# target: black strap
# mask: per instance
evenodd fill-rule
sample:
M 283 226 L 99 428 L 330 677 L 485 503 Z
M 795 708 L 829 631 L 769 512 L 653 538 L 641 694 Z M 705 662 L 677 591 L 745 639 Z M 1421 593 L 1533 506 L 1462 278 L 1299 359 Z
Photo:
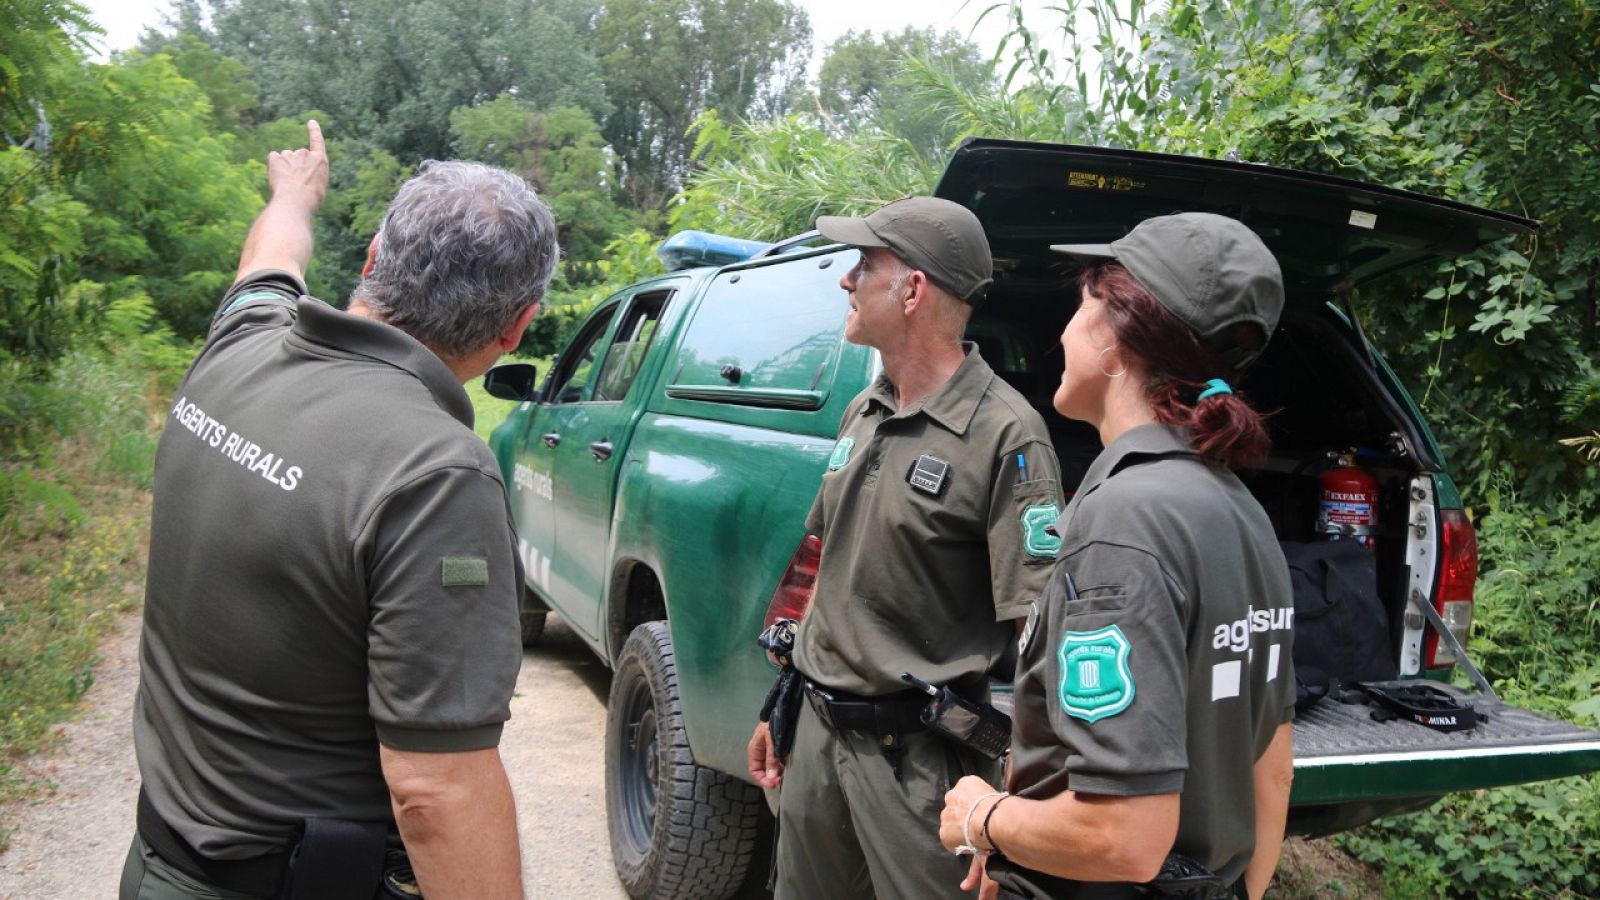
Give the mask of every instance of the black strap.
M 1476 726 L 1479 717 L 1476 709 L 1428 683 L 1419 681 L 1406 683 L 1391 682 L 1387 683 L 1361 682 L 1357 687 L 1376 703 L 1412 721 L 1443 732 L 1467 730 Z
M 203 883 L 234 892 L 263 896 L 276 896 L 283 884 L 288 855 L 286 851 L 273 852 L 257 857 L 238 860 L 216 860 L 203 856 L 161 818 L 141 786 L 137 804 L 137 831 L 142 841 L 165 862 L 187 875 Z

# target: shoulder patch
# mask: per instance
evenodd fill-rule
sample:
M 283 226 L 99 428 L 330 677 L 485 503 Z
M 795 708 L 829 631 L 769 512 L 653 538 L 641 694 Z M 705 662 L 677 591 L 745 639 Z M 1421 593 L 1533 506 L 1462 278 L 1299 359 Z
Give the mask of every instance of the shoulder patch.
M 1060 679 L 1059 694 L 1062 707 L 1067 714 L 1091 723 L 1127 710 L 1134 698 L 1135 687 L 1128 661 L 1132 646 L 1116 624 L 1090 632 L 1067 631 L 1061 642 L 1059 652 Z
M 443 587 L 472 586 L 483 586 L 489 584 L 488 560 L 483 557 L 445 557 L 442 561 L 441 583 Z
M 854 442 L 853 437 L 845 436 L 838 440 L 829 458 L 827 466 L 829 471 L 840 469 L 848 462 Z
M 1021 523 L 1024 549 L 1031 557 L 1054 558 L 1061 548 L 1061 538 L 1047 530 L 1058 519 L 1060 512 L 1054 504 L 1040 504 L 1027 507 L 1021 515 Z

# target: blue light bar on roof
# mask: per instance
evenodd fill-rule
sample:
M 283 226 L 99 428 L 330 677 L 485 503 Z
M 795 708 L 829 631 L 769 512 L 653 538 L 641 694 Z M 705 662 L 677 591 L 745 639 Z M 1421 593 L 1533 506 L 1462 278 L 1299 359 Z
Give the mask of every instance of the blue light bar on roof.
M 749 259 L 768 247 L 767 243 L 717 235 L 695 230 L 687 230 L 676 233 L 663 242 L 658 250 L 658 255 L 671 270 L 676 270 L 704 266 L 723 266 Z

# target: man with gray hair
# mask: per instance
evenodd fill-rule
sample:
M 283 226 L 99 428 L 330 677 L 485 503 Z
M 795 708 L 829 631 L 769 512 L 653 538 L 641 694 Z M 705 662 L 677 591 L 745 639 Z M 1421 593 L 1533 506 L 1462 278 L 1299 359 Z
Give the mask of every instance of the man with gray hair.
M 522 578 L 496 460 L 472 430 L 473 410 L 463 387 L 516 345 L 537 308 L 558 257 L 553 216 L 525 181 L 508 172 L 470 163 L 426 163 L 391 202 L 346 312 L 305 296 L 303 276 L 312 254 L 312 220 L 327 188 L 327 159 L 319 126 L 311 121 L 307 147 L 268 156 L 270 200 L 246 236 L 235 284 L 223 297 L 202 349 L 180 386 L 158 449 L 134 737 L 142 780 L 137 829 L 121 880 L 122 899 L 414 896 L 417 883 L 428 899 L 522 897 L 514 803 L 497 747 L 520 661 L 518 594 Z

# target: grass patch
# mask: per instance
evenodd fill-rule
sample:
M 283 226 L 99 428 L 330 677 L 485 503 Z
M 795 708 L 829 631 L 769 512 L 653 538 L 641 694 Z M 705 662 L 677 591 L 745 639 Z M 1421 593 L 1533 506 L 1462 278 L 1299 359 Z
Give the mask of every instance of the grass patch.
M 55 457 L 69 462 L 46 473 L 33 466 L 9 469 L 2 478 L 6 483 L 29 485 L 29 490 L 72 514 L 22 516 L 32 527 L 22 533 L 7 516 L 8 533 L 0 543 L 0 718 L 0 802 L 38 786 L 25 773 L 25 761 L 53 744 L 56 724 L 74 715 L 92 681 L 98 641 L 122 613 L 138 608 L 142 591 L 150 495 L 136 486 L 95 481 L 96 459 L 81 456 L 84 448 L 64 440 Z
M 122 614 L 138 608 L 142 596 L 156 433 L 165 418 L 167 399 L 194 350 L 175 343 L 163 329 L 147 330 L 153 314 L 146 299 L 135 298 L 111 304 L 100 332 L 43 370 L 0 364 L 13 378 L 0 382 L 0 409 L 14 414 L 0 418 L 0 674 L 0 802 L 40 788 L 38 779 L 27 774 L 27 761 L 55 744 L 59 723 L 75 715 L 92 683 L 99 641 Z
M 487 442 L 491 432 L 518 406 L 517 402 L 498 399 L 491 396 L 484 390 L 482 377 L 469 382 L 465 386 L 475 411 L 475 431 L 479 437 Z M 523 362 L 535 364 L 541 378 L 548 374 L 551 364 L 551 357 L 536 358 L 505 357 L 502 363 Z

